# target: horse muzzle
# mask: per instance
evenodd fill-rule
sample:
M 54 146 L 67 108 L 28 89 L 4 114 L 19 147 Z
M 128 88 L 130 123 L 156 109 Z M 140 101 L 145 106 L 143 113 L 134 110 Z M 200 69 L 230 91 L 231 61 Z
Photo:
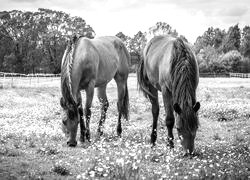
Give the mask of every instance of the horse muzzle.
M 68 142 L 67 140 L 67 145 L 70 147 L 75 147 L 77 145 L 77 141 L 75 140 L 69 140 Z

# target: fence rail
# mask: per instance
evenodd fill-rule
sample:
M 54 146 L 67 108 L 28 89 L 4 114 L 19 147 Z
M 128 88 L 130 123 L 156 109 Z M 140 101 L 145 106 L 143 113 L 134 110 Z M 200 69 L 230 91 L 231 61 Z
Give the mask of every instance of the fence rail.
M 202 77 L 207 77 L 211 78 L 220 77 L 230 77 L 229 74 L 230 73 L 200 73 L 199 76 Z
M 26 74 L 14 73 L 10 73 L 0 72 L 0 90 L 1 88 L 5 88 L 12 87 L 10 88 L 19 87 L 50 87 L 59 86 L 60 84 L 60 74 Z
M 56 87 L 60 86 L 60 74 L 30 74 L 10 73 L 0 72 L 0 89 L 5 88 L 12 87 L 10 88 L 19 87 Z M 225 77 L 229 78 L 233 77 L 240 78 L 250 78 L 250 73 L 204 73 L 200 73 L 200 77 L 209 78 Z M 135 76 L 137 75 L 132 73 L 130 76 Z
M 16 73 L 12 73 L 0 72 L 0 77 L 60 77 L 60 74 L 50 74 L 44 73 L 28 74 Z
M 229 73 L 229 76 L 232 77 L 246 78 L 250 78 L 250 73 Z
M 250 78 L 250 73 L 200 73 L 200 77 L 209 77 L 213 78 L 218 77 L 226 77 L 230 78 L 231 77 L 246 78 Z

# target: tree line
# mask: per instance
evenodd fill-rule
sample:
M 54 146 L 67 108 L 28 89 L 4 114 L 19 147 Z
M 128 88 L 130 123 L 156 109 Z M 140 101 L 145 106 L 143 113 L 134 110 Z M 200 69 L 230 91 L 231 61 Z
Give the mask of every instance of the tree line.
M 222 73 L 235 72 L 250 73 L 250 27 L 246 26 L 241 30 L 237 24 L 232 26 L 227 30 L 222 30 L 218 28 L 209 27 L 202 35 L 198 37 L 193 45 L 189 43 L 196 55 L 198 61 L 199 67 L 199 71 L 202 73 Z M 135 62 L 141 60 L 141 52 L 146 43 L 147 39 L 153 36 L 158 35 L 163 35 L 170 34 L 171 36 L 178 37 L 182 39 L 188 43 L 188 40 L 182 35 L 178 35 L 178 32 L 174 29 L 168 24 L 164 22 L 159 22 L 153 26 L 149 28 L 148 32 L 143 33 L 140 31 L 132 38 L 125 35 L 121 32 L 116 35 L 121 38 L 125 43 L 132 55 L 132 59 Z
M 95 38 L 95 33 L 93 29 L 90 25 L 86 24 L 85 20 L 80 17 L 72 17 L 68 14 L 64 12 L 41 8 L 36 12 L 24 12 L 15 10 L 0 12 L 0 71 L 22 73 L 60 73 L 60 64 L 68 40 L 75 34 L 91 38 Z M 193 45 L 190 44 L 196 54 L 200 69 L 200 72 L 210 72 L 214 73 L 227 72 L 250 72 L 250 27 L 246 26 L 241 30 L 237 24 L 228 29 L 227 31 L 211 27 L 200 36 Z M 169 34 L 182 39 L 187 42 L 189 41 L 183 35 L 179 35 L 178 32 L 165 22 L 157 22 L 154 26 L 150 27 L 147 32 L 138 31 L 132 38 L 120 32 L 116 34 L 125 44 L 131 55 L 132 59 L 131 71 L 135 71 L 136 65 L 142 58 L 142 51 L 148 39 L 154 36 Z
M 16 10 L 0 12 L 0 71 L 22 73 L 60 73 L 60 63 L 68 40 L 73 34 L 77 34 L 91 38 L 94 38 L 95 34 L 91 26 L 86 24 L 85 20 L 80 17 L 72 17 L 68 14 L 60 11 L 55 11 L 41 8 L 36 12 L 24 12 Z
M 194 49 L 198 60 L 200 72 L 210 72 L 214 73 L 233 72 L 237 72 L 250 73 L 250 27 L 246 26 L 241 30 L 237 24 L 230 27 L 227 31 L 216 28 L 211 27 L 206 30 L 203 35 L 198 37 L 194 45 Z

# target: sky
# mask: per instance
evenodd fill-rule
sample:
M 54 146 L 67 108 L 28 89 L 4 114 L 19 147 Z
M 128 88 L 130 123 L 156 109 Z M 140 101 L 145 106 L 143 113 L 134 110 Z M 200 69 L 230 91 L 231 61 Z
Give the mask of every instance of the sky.
M 0 0 L 0 11 L 20 10 L 25 11 L 36 11 L 40 8 L 44 8 L 62 11 L 68 13 L 72 16 L 80 16 L 94 29 L 96 36 L 111 35 L 115 35 L 119 32 L 122 32 L 126 35 L 133 37 L 138 31 L 147 32 L 149 28 L 153 26 L 158 22 L 165 22 L 167 23 L 180 34 L 185 36 L 189 42 L 194 43 L 197 37 L 200 36 L 210 27 L 218 28 L 227 30 L 229 27 L 238 23 L 240 28 L 242 28 L 246 25 L 250 25 L 250 0 Z

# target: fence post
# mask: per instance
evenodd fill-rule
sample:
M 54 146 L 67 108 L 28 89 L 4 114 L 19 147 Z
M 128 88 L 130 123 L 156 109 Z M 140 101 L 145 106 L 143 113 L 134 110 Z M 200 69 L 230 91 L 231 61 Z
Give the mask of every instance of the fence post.
M 11 73 L 11 87 L 13 87 L 13 75 Z
M 3 87 L 4 89 L 5 79 L 5 73 L 2 75 L 4 75 L 3 82 Z

